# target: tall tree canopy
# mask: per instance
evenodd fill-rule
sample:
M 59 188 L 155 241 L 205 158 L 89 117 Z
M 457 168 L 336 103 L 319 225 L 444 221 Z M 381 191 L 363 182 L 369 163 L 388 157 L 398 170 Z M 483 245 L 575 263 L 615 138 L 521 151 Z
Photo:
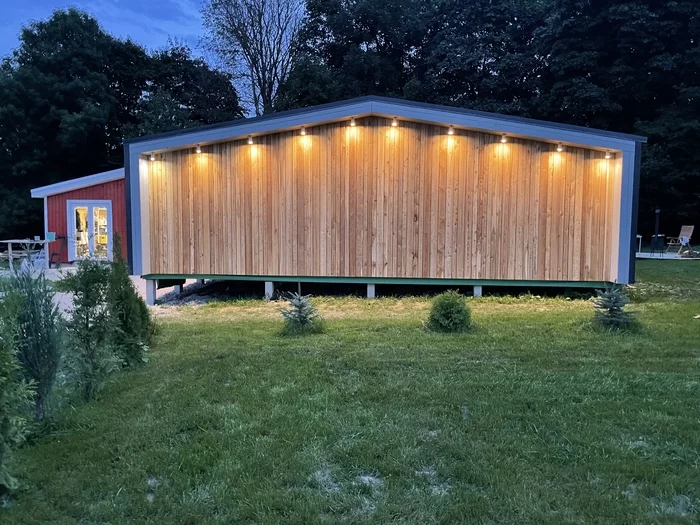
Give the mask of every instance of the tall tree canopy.
M 38 234 L 42 231 L 41 202 L 30 198 L 30 188 L 114 168 L 123 165 L 122 139 L 128 135 L 152 133 L 182 127 L 240 118 L 243 113 L 229 76 L 213 70 L 200 60 L 192 58 L 188 48 L 177 46 L 149 55 L 143 48 L 129 40 L 120 40 L 106 33 L 91 16 L 74 9 L 56 11 L 48 20 L 33 23 L 22 30 L 19 47 L 0 64 L 0 238 Z
M 307 0 L 307 16 L 302 27 L 292 70 L 278 97 L 278 107 L 285 109 L 369 94 L 377 94 L 525 116 L 649 136 L 649 144 L 643 148 L 640 230 L 649 234 L 653 221 L 653 208 L 664 208 L 666 234 L 674 234 L 681 223 L 700 223 L 700 124 L 700 2 L 687 0 L 443 0 L 388 0 L 383 2 L 330 0 Z

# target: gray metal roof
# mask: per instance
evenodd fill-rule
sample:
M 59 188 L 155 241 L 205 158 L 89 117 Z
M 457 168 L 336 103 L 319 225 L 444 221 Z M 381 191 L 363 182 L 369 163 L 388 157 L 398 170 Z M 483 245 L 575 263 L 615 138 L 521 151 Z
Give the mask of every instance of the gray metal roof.
M 331 109 L 341 109 L 345 106 L 351 106 L 361 102 L 381 102 L 403 107 L 407 109 L 437 110 L 452 113 L 456 115 L 478 117 L 482 119 L 490 119 L 494 121 L 523 124 L 556 130 L 592 135 L 636 142 L 647 143 L 647 138 L 643 136 L 622 133 L 585 127 L 539 120 L 516 116 L 493 113 L 461 108 L 371 95 L 308 107 L 273 113 L 261 116 L 172 131 L 163 133 L 133 138 L 124 140 L 124 144 L 133 144 L 171 137 L 182 136 L 222 128 L 229 128 L 278 119 L 285 119 L 289 117 L 307 115 L 311 118 L 315 112 Z

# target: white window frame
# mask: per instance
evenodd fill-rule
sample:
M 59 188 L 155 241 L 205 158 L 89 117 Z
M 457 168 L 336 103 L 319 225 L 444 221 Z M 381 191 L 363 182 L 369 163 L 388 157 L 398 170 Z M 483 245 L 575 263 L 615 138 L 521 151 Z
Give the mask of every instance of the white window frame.
M 94 257 L 94 207 L 102 207 L 107 209 L 107 229 L 108 233 L 107 260 L 113 260 L 113 238 L 114 234 L 112 208 L 112 200 L 90 200 L 70 199 L 66 201 L 67 225 L 68 257 L 69 261 L 75 261 L 81 259 L 77 256 L 75 238 L 74 236 L 76 228 L 75 219 L 75 207 L 88 207 L 88 241 L 90 257 Z

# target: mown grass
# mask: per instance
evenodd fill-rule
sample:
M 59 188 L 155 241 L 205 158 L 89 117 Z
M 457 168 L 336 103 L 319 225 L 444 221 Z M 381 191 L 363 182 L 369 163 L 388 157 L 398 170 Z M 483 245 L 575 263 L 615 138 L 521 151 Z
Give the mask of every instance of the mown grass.
M 156 523 L 179 524 L 240 523 L 697 523 L 700 506 L 700 420 L 697 413 L 700 390 L 700 319 L 700 295 L 682 294 L 672 301 L 659 290 L 635 305 L 643 328 L 636 334 L 605 333 L 590 329 L 591 301 L 533 297 L 472 299 L 474 329 L 467 334 L 447 335 L 426 332 L 423 327 L 429 304 L 425 298 L 378 299 L 319 298 L 317 302 L 327 321 L 327 333 L 303 337 L 283 337 L 276 305 L 260 301 L 160 309 L 161 334 L 150 363 L 140 370 L 119 375 L 95 403 L 67 409 L 57 417 L 53 431 L 21 449 L 16 467 L 24 486 L 9 509 L 0 510 L 2 523 Z M 688 281 L 700 282 L 700 264 L 666 261 L 663 267 L 640 263 L 640 284 L 659 282 L 675 290 Z

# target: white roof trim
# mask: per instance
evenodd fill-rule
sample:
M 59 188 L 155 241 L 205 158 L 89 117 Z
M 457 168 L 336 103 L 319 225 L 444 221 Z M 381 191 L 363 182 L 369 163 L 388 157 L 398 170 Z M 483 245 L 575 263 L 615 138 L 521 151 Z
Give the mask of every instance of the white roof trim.
M 31 197 L 36 198 L 41 198 L 62 193 L 92 186 L 117 180 L 124 178 L 125 174 L 124 168 L 117 169 L 61 182 L 37 188 L 31 189 Z

